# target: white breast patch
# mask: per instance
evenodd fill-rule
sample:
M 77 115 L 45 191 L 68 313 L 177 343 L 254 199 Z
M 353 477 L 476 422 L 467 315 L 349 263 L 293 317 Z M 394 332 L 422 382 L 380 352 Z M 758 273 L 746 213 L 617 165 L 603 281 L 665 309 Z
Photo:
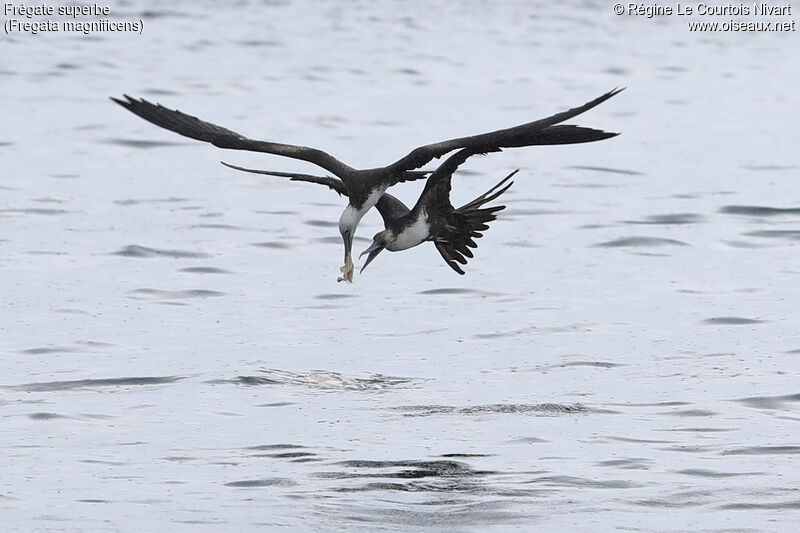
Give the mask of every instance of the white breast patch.
M 425 213 L 422 213 L 414 222 L 411 226 L 407 227 L 394 241 L 386 247 L 391 251 L 398 251 L 407 249 L 418 245 L 425 241 L 429 235 L 429 228 L 426 219 Z

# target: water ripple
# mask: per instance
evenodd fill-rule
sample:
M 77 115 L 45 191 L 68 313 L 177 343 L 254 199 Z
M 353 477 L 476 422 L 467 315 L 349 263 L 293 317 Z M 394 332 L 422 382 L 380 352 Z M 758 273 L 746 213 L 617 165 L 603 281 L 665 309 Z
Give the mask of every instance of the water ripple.
M 760 396 L 748 397 L 735 400 L 750 407 L 762 409 L 784 409 L 790 407 L 790 402 L 800 402 L 800 393 L 796 394 L 779 396 Z
M 181 269 L 180 268 L 180 272 L 192 273 L 203 274 L 230 274 L 231 272 L 227 270 L 215 267 L 204 267 L 200 266 L 198 267 L 189 267 Z
M 231 383 L 245 385 L 296 385 L 325 390 L 344 391 L 379 391 L 398 386 L 410 384 L 416 380 L 412 378 L 388 376 L 380 374 L 372 374 L 365 377 L 357 377 L 347 376 L 336 372 L 324 371 L 296 372 L 274 369 L 262 370 L 262 375 L 254 376 L 239 376 L 233 380 L 223 381 L 216 381 L 212 383 Z
M 157 298 L 167 300 L 197 298 L 222 297 L 226 294 L 218 291 L 203 289 L 171 290 L 147 288 L 140 288 L 128 292 L 134 295 L 143 295 L 147 297 Z
M 747 502 L 733 503 L 720 506 L 721 509 L 738 510 L 761 509 L 800 509 L 800 500 L 793 500 L 795 501 L 779 502 L 753 503 Z
M 291 247 L 290 245 L 282 242 L 261 242 L 257 243 L 253 243 L 252 246 L 275 249 L 290 249 Z
M 732 316 L 727 316 L 725 317 L 714 317 L 706 319 L 703 322 L 710 325 L 740 325 L 757 324 L 765 322 L 764 320 L 740 317 Z
M 342 479 L 372 477 L 414 479 L 432 477 L 466 477 L 479 476 L 496 473 L 489 471 L 475 471 L 467 464 L 459 461 L 437 460 L 390 460 L 386 461 L 364 460 L 345 460 L 335 464 L 348 468 L 358 469 L 387 470 L 379 472 L 327 472 L 316 474 L 320 477 L 328 479 Z
M 159 203 L 175 203 L 189 201 L 185 198 L 173 197 L 169 197 L 167 198 L 143 199 L 132 199 L 118 200 L 114 201 L 115 204 L 123 206 L 128 206 L 144 204 Z
M 749 472 L 736 473 L 730 472 L 725 472 L 703 469 L 685 469 L 683 470 L 677 471 L 677 473 L 690 476 L 699 477 L 703 477 L 713 479 L 725 478 L 739 476 L 744 476 L 757 474 L 759 473 Z
M 624 459 L 618 459 L 603 461 L 597 463 L 598 466 L 614 467 L 622 469 L 645 470 L 649 470 L 654 461 L 644 458 L 628 458 Z
M 32 413 L 27 416 L 33 420 L 49 420 L 65 418 L 71 418 L 67 416 L 55 413 L 45 412 L 35 412 L 37 413 Z
M 210 256 L 204 253 L 184 251 L 180 250 L 168 250 L 152 248 L 139 245 L 128 245 L 112 254 L 125 257 L 142 258 L 164 257 L 173 258 L 206 258 Z
M 62 346 L 45 346 L 43 347 L 39 347 L 26 349 L 21 351 L 20 353 L 32 355 L 38 355 L 56 353 L 67 353 L 78 352 L 79 350 L 78 348 Z
M 418 292 L 417 294 L 424 295 L 438 295 L 457 294 L 459 295 L 468 294 L 484 296 L 498 296 L 501 294 L 484 291 L 479 289 L 449 287 L 451 288 L 445 288 L 431 289 Z
M 169 141 L 142 140 L 138 139 L 112 138 L 108 138 L 101 141 L 107 144 L 113 144 L 131 148 L 146 149 L 171 146 L 179 146 L 181 143 Z
M 719 209 L 719 213 L 742 215 L 765 217 L 766 216 L 800 215 L 800 208 L 779 208 L 764 206 L 736 205 L 729 205 Z
M 31 383 L 13 386 L 5 386 L 5 388 L 20 390 L 28 392 L 44 392 L 106 387 L 119 387 L 167 384 L 176 382 L 185 378 L 180 376 L 165 376 L 161 377 L 135 377 L 92 379 Z
M 265 487 L 277 486 L 284 487 L 292 487 L 297 485 L 297 483 L 291 480 L 282 478 L 269 478 L 265 479 L 244 480 L 228 482 L 223 485 L 230 487 L 248 488 Z
M 590 166 L 574 165 L 566 168 L 572 168 L 577 169 L 619 174 L 640 176 L 641 175 L 646 175 L 645 173 L 637 171 L 631 170 L 597 166 Z
M 639 221 L 635 221 L 631 220 L 627 221 L 623 221 L 623 223 L 628 224 L 661 225 L 681 225 L 698 223 L 703 221 L 704 217 L 700 215 L 691 213 L 678 213 L 674 214 L 651 215 L 646 217 L 645 220 Z
M 641 236 L 632 236 L 634 237 L 629 237 L 617 239 L 596 244 L 595 246 L 602 247 L 649 247 L 672 246 L 690 246 L 690 244 L 685 242 L 673 239 Z
M 8 209 L 0 209 L 0 216 L 9 214 L 14 215 L 14 214 L 27 215 L 29 214 L 50 216 L 67 214 L 71 211 L 61 209 L 51 208 L 10 208 Z
M 800 446 L 789 445 L 785 446 L 757 446 L 740 448 L 722 451 L 721 455 L 789 455 L 800 454 Z
M 796 241 L 800 241 L 800 230 L 760 230 L 751 232 L 744 233 L 745 236 L 786 239 Z
M 528 482 L 538 484 L 557 487 L 613 489 L 624 489 L 641 487 L 643 485 L 624 480 L 595 480 L 581 477 L 560 475 L 562 476 L 543 476 Z
M 586 413 L 593 412 L 593 410 L 580 404 L 566 404 L 544 403 L 542 404 L 496 404 L 465 407 L 459 407 L 439 405 L 417 405 L 394 407 L 390 409 L 404 412 L 404 416 L 415 417 L 442 415 L 471 415 L 494 414 L 539 414 L 546 415 Z

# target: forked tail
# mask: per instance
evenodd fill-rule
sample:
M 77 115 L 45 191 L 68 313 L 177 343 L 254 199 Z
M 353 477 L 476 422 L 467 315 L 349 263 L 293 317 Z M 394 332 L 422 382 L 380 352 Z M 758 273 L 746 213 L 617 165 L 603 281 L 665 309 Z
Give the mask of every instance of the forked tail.
M 509 180 L 519 171 L 515 170 L 485 193 L 465 205 L 454 210 L 447 225 L 445 225 L 434 240 L 434 244 L 445 261 L 453 270 L 462 275 L 465 273 L 459 264 L 463 265 L 467 264 L 467 258 L 472 258 L 473 254 L 470 248 L 478 248 L 475 239 L 482 237 L 484 231 L 489 229 L 488 223 L 496 219 L 496 213 L 504 209 L 504 205 L 486 207 L 482 206 L 500 197 L 514 182 Z

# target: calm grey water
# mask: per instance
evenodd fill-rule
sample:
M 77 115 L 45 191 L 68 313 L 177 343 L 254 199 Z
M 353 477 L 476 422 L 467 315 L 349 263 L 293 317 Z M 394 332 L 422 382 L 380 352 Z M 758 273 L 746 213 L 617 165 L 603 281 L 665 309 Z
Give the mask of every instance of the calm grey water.
M 800 69 L 797 33 L 691 33 L 681 17 L 617 17 L 603 1 L 567 6 L 528 2 L 305 2 L 113 2 L 111 20 L 144 20 L 143 34 L 3 34 L 0 38 L 0 362 L 0 450 L 0 515 L 5 528 L 30 531 L 280 530 L 433 531 L 794 531 L 800 517 L 800 326 L 798 246 L 800 239 L 800 160 L 797 154 Z M 316 168 L 268 155 L 228 152 L 160 130 L 114 105 L 107 97 L 129 93 L 195 114 L 254 137 L 321 147 L 359 168 L 387 164 L 419 144 L 514 125 L 577 105 L 619 85 L 628 90 L 573 122 L 624 133 L 621 137 L 590 145 L 518 149 L 471 160 L 454 180 L 453 203 L 466 203 L 516 167 L 520 170 L 500 217 L 485 235 L 463 278 L 450 271 L 430 244 L 399 254 L 383 253 L 351 286 L 336 283 L 342 248 L 336 225 L 344 201 L 323 187 L 234 172 L 218 162 L 315 173 Z M 382 225 L 371 213 L 358 229 L 358 252 Z M 412 203 L 421 187 L 410 183 L 393 191 Z

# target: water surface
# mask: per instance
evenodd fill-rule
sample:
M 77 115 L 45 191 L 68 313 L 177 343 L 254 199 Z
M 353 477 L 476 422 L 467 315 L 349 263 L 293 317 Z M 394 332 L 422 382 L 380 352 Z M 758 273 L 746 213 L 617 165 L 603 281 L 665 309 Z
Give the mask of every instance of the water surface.
M 491 6 L 466 0 L 420 4 L 285 2 L 115 3 L 112 18 L 145 21 L 143 34 L 51 34 L 3 36 L 0 208 L 2 407 L 2 516 L 8 529 L 84 531 L 207 530 L 556 531 L 793 531 L 798 521 L 798 371 L 800 364 L 797 243 L 800 227 L 796 34 L 690 33 L 678 18 L 615 17 L 603 2 L 569 6 L 508 2 Z M 308 165 L 271 156 L 224 151 L 157 129 L 107 100 L 124 92 L 194 114 L 254 137 L 321 147 L 357 168 L 384 165 L 423 143 L 514 125 L 583 103 L 618 85 L 628 90 L 573 122 L 624 133 L 618 138 L 590 145 L 519 149 L 470 160 L 453 183 L 453 204 L 466 203 L 516 167 L 521 171 L 463 277 L 451 272 L 430 244 L 399 254 L 383 253 L 351 286 L 335 282 L 342 256 L 336 221 L 345 202 L 325 187 L 235 172 L 218 161 L 273 170 L 319 172 Z M 381 221 L 371 213 L 360 226 L 355 248 L 366 248 Z M 397 196 L 412 204 L 421 185 L 397 186 Z

